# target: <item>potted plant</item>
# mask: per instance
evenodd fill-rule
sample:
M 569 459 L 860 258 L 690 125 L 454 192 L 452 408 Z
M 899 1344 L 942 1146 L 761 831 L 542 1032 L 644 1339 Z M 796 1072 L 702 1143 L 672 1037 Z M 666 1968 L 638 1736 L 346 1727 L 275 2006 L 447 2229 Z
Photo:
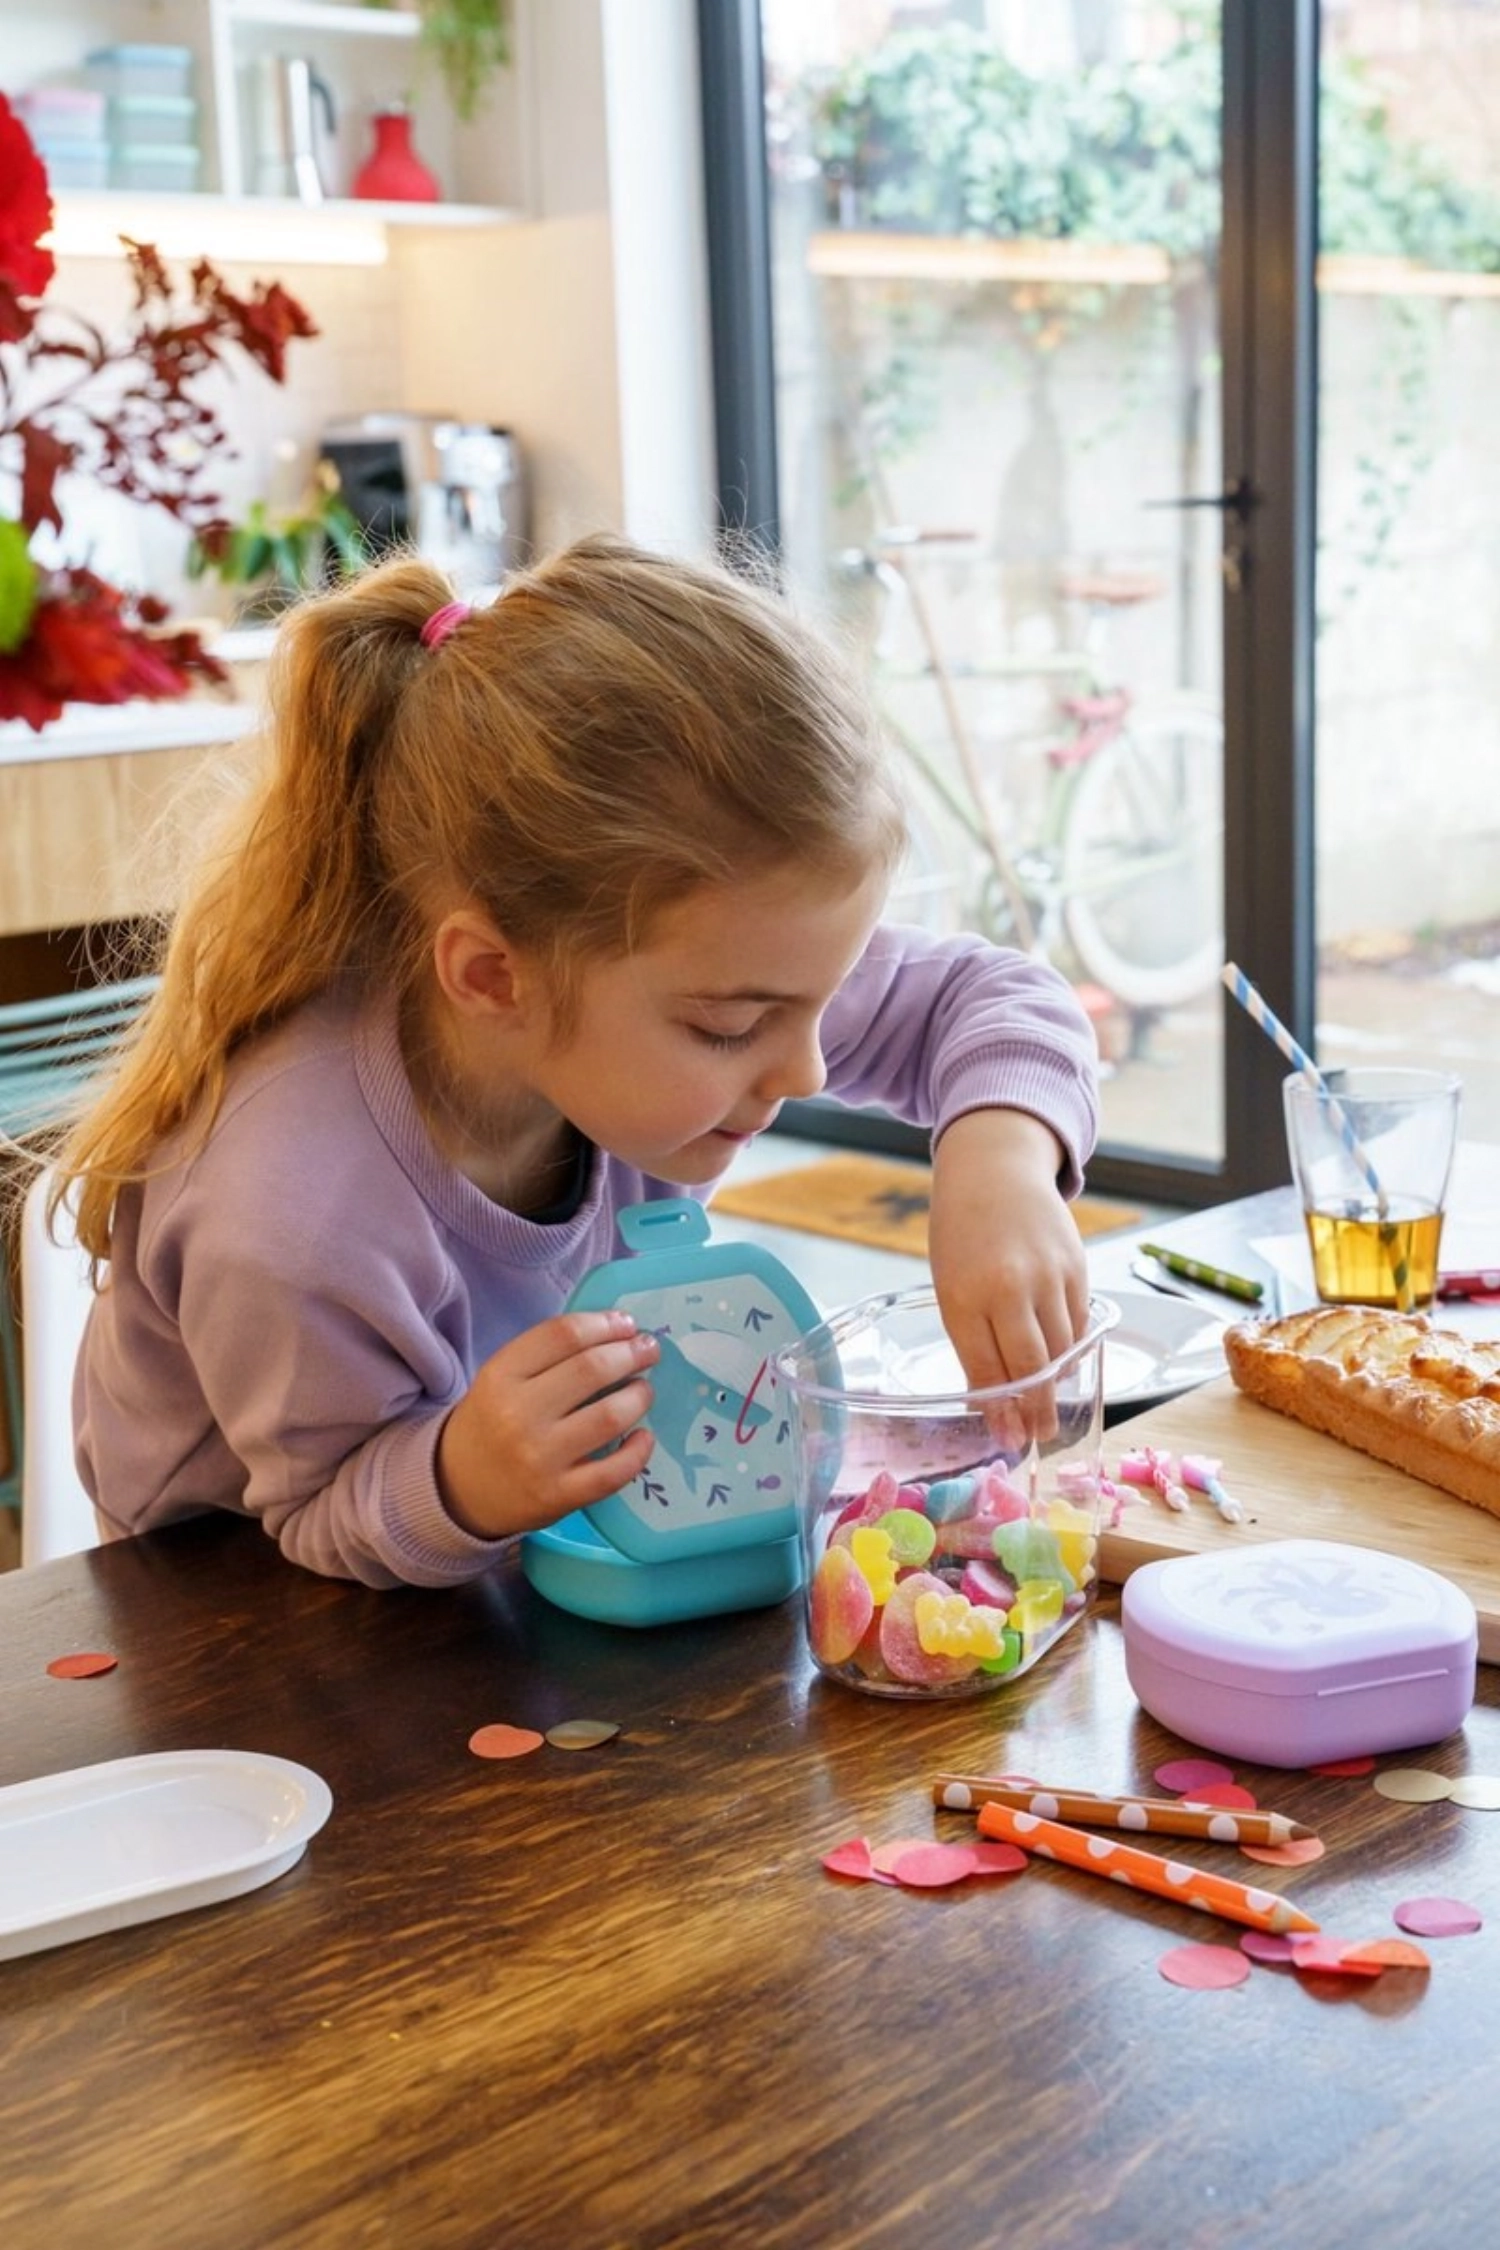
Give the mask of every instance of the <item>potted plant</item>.
M 247 617 L 273 617 L 307 591 L 357 573 L 369 557 L 358 521 L 337 493 L 319 484 L 295 509 L 273 509 L 263 500 L 254 501 L 239 522 L 224 522 L 193 538 L 185 570 L 192 581 L 212 577 L 226 585 L 247 590 L 241 613 Z
M 511 61 L 510 0 L 410 0 L 420 21 L 419 40 L 424 56 L 435 63 L 456 116 L 470 123 L 479 112 L 490 78 Z M 367 6 L 390 7 L 394 0 L 365 0 Z

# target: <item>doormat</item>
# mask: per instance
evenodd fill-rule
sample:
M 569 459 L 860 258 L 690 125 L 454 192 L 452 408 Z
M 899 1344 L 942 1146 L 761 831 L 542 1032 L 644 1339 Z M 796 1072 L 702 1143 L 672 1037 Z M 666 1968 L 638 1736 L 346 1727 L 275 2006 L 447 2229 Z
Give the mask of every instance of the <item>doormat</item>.
M 925 1259 L 927 1255 L 931 1170 L 927 1165 L 855 1155 L 834 1157 L 774 1175 L 726 1187 L 712 1197 L 712 1209 L 729 1215 L 844 1239 Z M 1085 1194 L 1069 1206 L 1084 1237 L 1107 1233 L 1139 1223 L 1143 1213 L 1128 1205 Z

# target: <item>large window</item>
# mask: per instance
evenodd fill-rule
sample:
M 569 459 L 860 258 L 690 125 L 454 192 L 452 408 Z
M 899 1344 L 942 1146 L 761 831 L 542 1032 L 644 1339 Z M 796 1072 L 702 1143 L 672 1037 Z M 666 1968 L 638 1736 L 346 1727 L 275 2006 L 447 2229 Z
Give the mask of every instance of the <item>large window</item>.
M 1327 1055 L 1455 1062 L 1469 1081 L 1468 1132 L 1500 1134 L 1500 1079 L 1474 1051 L 1491 972 L 1484 940 L 1500 900 L 1492 833 L 1500 707 L 1488 692 L 1500 457 L 1484 421 L 1500 355 L 1500 242 L 1482 91 L 1500 58 L 1500 9 L 1486 0 L 1223 1 L 1017 0 L 709 0 L 702 10 L 710 102 L 732 74 L 753 92 L 757 128 L 740 174 L 722 135 L 709 141 L 725 512 L 775 533 L 791 581 L 857 648 L 883 706 L 911 804 L 914 847 L 897 907 L 935 926 L 973 926 L 1045 953 L 1072 979 L 1097 1024 L 1104 1064 L 1105 1175 L 1199 1197 L 1283 1179 L 1275 1057 L 1223 1001 L 1216 970 L 1228 951 Z

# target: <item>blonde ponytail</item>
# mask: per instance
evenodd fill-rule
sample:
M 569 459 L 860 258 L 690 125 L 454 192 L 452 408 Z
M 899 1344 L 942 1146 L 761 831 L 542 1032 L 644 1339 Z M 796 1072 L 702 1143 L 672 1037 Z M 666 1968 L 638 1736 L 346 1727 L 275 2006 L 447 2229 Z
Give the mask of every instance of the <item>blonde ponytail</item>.
M 456 902 L 470 903 L 546 964 L 564 1029 L 587 963 L 638 947 L 658 910 L 702 886 L 786 862 L 853 876 L 898 857 L 903 827 L 869 707 L 849 675 L 780 600 L 722 569 L 688 565 L 604 536 L 583 540 L 508 584 L 503 597 L 422 644 L 422 627 L 453 600 L 447 581 L 418 559 L 394 559 L 295 611 L 282 627 L 270 683 L 271 765 L 240 820 L 215 849 L 174 923 L 157 992 L 111 1081 L 60 1151 L 57 1193 L 69 1191 L 81 1243 L 96 1260 L 107 1257 L 116 1195 L 147 1171 L 160 1141 L 183 1127 L 208 1134 L 235 1051 L 340 977 L 416 989 L 435 922 Z

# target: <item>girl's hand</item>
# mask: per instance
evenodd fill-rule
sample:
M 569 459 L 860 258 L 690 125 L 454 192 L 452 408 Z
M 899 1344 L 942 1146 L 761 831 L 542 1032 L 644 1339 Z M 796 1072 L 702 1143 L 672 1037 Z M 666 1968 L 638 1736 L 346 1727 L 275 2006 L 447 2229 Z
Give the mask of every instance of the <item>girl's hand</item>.
M 972 1387 L 982 1388 L 1026 1378 L 1068 1349 L 1087 1328 L 1089 1292 L 1086 1258 L 1078 1228 L 1055 1183 L 1064 1154 L 1050 1129 L 1026 1112 L 988 1108 L 962 1115 L 942 1133 L 934 1155 L 929 1262 L 944 1324 Z
M 491 1540 L 542 1527 L 625 1486 L 647 1462 L 653 1443 L 650 1431 L 637 1427 L 653 1399 L 643 1374 L 660 1356 L 656 1337 L 639 1331 L 631 1315 L 614 1310 L 565 1313 L 523 1332 L 495 1352 L 477 1371 L 469 1391 L 448 1416 L 437 1445 L 437 1477 L 444 1504 L 456 1523 L 476 1537 Z M 605 1459 L 592 1457 L 615 1440 L 623 1440 Z

